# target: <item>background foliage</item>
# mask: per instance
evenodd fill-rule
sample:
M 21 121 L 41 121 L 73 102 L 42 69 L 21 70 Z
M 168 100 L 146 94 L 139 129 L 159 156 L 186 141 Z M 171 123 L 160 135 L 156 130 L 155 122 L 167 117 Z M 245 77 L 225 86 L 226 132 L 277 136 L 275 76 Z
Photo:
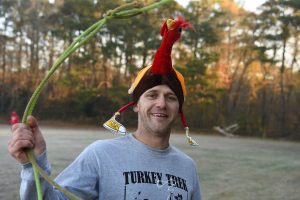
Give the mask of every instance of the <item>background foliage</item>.
M 173 47 L 173 62 L 175 67 L 184 74 L 189 94 L 184 109 L 190 125 L 193 129 L 211 129 L 215 126 L 227 126 L 237 122 L 240 127 L 237 134 L 253 136 L 296 139 L 300 139 L 300 109 L 298 105 L 300 101 L 299 33 L 300 25 L 300 2 L 296 0 L 269 0 L 260 7 L 260 13 L 251 13 L 244 10 L 231 0 L 202 0 L 191 2 L 187 8 L 183 8 L 175 2 L 158 9 L 127 20 L 111 21 L 87 44 L 74 53 L 63 65 L 51 80 L 44 91 L 34 114 L 45 120 L 62 120 L 89 123 L 102 123 L 107 119 L 121 106 L 130 101 L 127 91 L 138 70 L 142 67 L 151 64 L 153 56 L 161 41 L 159 30 L 165 18 L 182 15 L 195 26 L 196 32 L 188 31 L 184 32 L 182 40 Z M 11 111 L 15 110 L 21 114 L 24 110 L 28 100 L 37 85 L 58 56 L 80 33 L 103 16 L 105 12 L 124 3 L 122 0 L 111 1 L 107 0 L 58 0 L 53 3 L 47 1 L 21 0 L 2 0 L 0 6 L 0 114 L 5 122 Z M 134 113 L 127 110 L 121 120 L 127 125 L 134 126 L 136 122 Z

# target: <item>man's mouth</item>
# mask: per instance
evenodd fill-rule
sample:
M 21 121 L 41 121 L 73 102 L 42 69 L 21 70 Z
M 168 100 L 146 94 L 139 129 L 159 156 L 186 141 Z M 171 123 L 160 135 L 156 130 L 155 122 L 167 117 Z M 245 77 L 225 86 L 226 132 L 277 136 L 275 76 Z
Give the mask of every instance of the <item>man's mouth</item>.
M 153 116 L 162 118 L 166 118 L 169 116 L 167 114 L 161 113 L 152 113 Z

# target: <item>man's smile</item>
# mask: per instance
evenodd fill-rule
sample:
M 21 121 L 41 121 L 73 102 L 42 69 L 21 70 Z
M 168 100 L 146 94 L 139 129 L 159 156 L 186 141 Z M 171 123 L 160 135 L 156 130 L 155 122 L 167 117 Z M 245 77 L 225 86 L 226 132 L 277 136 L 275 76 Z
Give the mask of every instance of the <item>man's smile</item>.
M 167 114 L 163 113 L 153 113 L 151 114 L 155 117 L 163 118 L 167 118 L 169 116 Z

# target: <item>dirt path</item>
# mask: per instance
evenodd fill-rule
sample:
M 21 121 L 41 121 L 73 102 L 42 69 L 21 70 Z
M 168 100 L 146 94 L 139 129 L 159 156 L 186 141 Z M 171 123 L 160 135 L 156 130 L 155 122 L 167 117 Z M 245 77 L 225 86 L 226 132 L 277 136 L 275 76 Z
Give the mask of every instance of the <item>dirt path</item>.
M 200 144 L 199 148 L 188 147 L 185 143 L 184 134 L 174 134 L 171 139 L 173 144 L 181 149 L 191 156 L 197 163 L 201 182 L 203 197 L 204 200 L 300 200 L 300 144 L 296 143 L 265 140 L 237 138 L 227 138 L 215 136 L 205 136 L 201 135 L 194 137 Z M 42 127 L 47 142 L 48 152 L 48 157 L 52 165 L 53 171 L 53 176 L 55 176 L 64 168 L 82 151 L 85 146 L 98 139 L 111 138 L 115 136 L 100 129 L 87 129 L 77 128 L 73 130 L 66 128 L 58 128 Z M 8 155 L 6 146 L 10 136 L 9 126 L 0 125 L 0 200 L 12 200 L 19 199 L 18 193 L 20 180 L 19 176 L 21 166 L 17 164 L 15 160 Z

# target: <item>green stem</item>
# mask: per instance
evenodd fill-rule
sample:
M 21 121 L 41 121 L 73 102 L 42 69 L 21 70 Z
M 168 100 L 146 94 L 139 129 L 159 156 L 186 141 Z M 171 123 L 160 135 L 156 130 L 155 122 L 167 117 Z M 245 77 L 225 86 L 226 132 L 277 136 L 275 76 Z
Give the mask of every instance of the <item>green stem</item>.
M 129 3 L 118 7 L 113 10 L 109 11 L 108 11 L 107 15 L 114 15 L 114 14 L 123 10 L 130 9 L 135 7 L 139 4 L 136 2 L 131 2 L 133 3 Z
M 143 12 L 156 8 L 162 5 L 170 2 L 172 0 L 163 0 L 141 8 L 133 8 L 139 5 L 136 3 L 132 3 L 126 4 L 108 12 L 108 14 L 102 19 L 95 23 L 83 32 L 80 36 L 76 38 L 54 63 L 44 78 L 38 86 L 34 92 L 27 105 L 23 115 L 22 122 L 27 124 L 27 117 L 32 114 L 34 108 L 36 104 L 40 94 L 46 85 L 46 84 L 49 79 L 62 63 L 76 50 L 85 43 L 96 34 L 107 21 L 111 19 L 124 19 L 132 17 L 142 13 Z M 42 200 L 42 193 L 39 176 L 40 175 L 48 182 L 68 197 L 73 200 L 79 200 L 80 198 L 71 193 L 56 183 L 51 177 L 46 174 L 42 168 L 40 168 L 35 159 L 33 150 L 29 148 L 26 152 L 27 156 L 33 167 L 36 186 L 37 192 L 38 200 Z
M 36 187 L 38 199 L 42 199 L 42 193 L 39 176 L 38 172 L 37 165 L 32 165 L 34 170 L 34 175 L 36 183 Z M 29 159 L 29 160 L 33 160 L 35 161 L 34 157 L 34 153 L 33 153 L 32 149 L 30 149 L 27 151 L 27 155 Z

